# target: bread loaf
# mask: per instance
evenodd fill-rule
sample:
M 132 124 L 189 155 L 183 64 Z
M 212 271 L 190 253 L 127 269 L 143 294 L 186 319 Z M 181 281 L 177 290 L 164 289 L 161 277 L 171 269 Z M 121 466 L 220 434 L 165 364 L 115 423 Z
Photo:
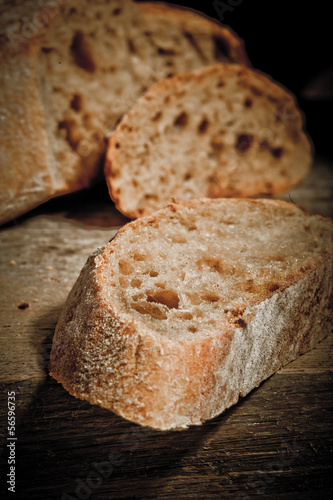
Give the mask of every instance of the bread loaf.
M 332 274 L 333 228 L 332 221 L 319 216 L 308 215 L 294 205 L 270 200 L 226 199 L 212 200 L 204 199 L 170 205 L 153 215 L 140 218 L 124 226 L 110 243 L 98 250 L 89 258 L 69 296 L 56 328 L 50 360 L 50 373 L 74 396 L 102 406 L 134 422 L 159 429 L 185 428 L 191 425 L 198 425 L 228 408 L 284 365 L 314 347 L 332 329 Z
M 303 130 L 302 118 L 292 95 L 269 78 L 254 70 L 240 66 L 219 64 L 212 67 L 181 75 L 156 84 L 139 100 L 122 120 L 110 140 L 106 158 L 105 173 L 111 196 L 120 211 L 132 218 L 148 214 L 170 202 L 172 197 L 182 200 L 203 197 L 239 197 L 263 194 L 276 194 L 287 190 L 301 180 L 308 172 L 311 162 L 311 146 Z
M 248 64 L 242 43 L 232 31 L 198 14 L 162 5 L 137 4 L 129 0 L 94 1 L 84 0 L 60 0 L 51 6 L 46 2 L 25 1 L 19 3 L 6 1 L 0 2 L 0 57 L 1 61 L 0 84 L 0 118 L 1 152 L 0 157 L 2 189 L 0 195 L 0 223 L 7 221 L 52 197 L 88 186 L 94 178 L 101 176 L 107 138 L 121 117 L 144 91 L 155 82 L 172 74 L 194 69 L 220 61 Z

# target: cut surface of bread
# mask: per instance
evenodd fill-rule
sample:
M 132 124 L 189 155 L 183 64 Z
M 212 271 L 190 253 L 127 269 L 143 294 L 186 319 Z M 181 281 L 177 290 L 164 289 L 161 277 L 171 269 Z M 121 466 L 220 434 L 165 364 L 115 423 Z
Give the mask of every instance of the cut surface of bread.
M 1 108 L 0 131 L 2 143 L 0 159 L 3 189 L 0 195 L 0 223 L 19 215 L 51 197 L 76 190 L 89 185 L 94 178 L 101 177 L 107 138 L 121 117 L 144 91 L 154 83 L 170 75 L 202 67 L 220 61 L 248 64 L 241 40 L 230 30 L 197 14 L 162 5 L 150 8 L 148 3 L 143 6 L 127 0 L 98 1 L 78 0 L 59 1 L 54 7 L 27 0 L 19 3 L 6 1 L 0 2 L 0 56 L 2 67 L 0 75 L 0 104 Z
M 181 200 L 204 197 L 227 197 L 252 196 L 262 194 L 276 194 L 287 190 L 301 180 L 309 170 L 312 158 L 310 143 L 303 130 L 302 118 L 292 95 L 265 75 L 244 66 L 220 64 L 172 78 L 156 84 L 138 101 L 118 125 L 109 142 L 105 167 L 105 173 L 111 196 L 120 211 L 132 218 L 147 214 L 169 203 L 172 197 Z
M 97 251 L 89 258 L 69 296 L 56 328 L 50 360 L 50 373 L 74 396 L 102 406 L 134 422 L 159 429 L 185 428 L 191 425 L 197 425 L 221 413 L 284 365 L 314 347 L 332 329 L 332 279 L 333 225 L 331 220 L 307 214 L 295 206 L 284 202 L 267 200 L 229 199 L 204 199 L 175 204 L 124 226 L 112 241 Z

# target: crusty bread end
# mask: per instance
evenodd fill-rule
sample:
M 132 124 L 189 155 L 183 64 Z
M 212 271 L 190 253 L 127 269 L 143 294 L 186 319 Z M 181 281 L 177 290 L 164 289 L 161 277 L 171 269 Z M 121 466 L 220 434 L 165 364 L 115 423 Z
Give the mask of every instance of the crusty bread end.
M 332 327 L 333 224 L 331 220 L 309 215 L 293 205 L 277 201 L 224 199 L 220 200 L 199 200 L 171 205 L 155 214 L 141 218 L 123 227 L 112 241 L 89 258 L 69 296 L 58 323 L 53 342 L 49 371 L 72 395 L 107 408 L 133 422 L 163 430 L 198 425 L 234 404 L 282 366 L 311 349 L 328 334 Z

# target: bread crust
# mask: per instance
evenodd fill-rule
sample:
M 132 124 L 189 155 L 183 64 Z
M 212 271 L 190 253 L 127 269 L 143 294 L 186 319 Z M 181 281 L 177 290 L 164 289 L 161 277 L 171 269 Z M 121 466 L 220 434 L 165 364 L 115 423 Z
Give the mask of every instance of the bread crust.
M 11 54 L 1 53 L 1 65 L 5 68 L 5 72 L 1 72 L 1 109 L 2 117 L 1 138 L 2 142 L 1 161 L 1 179 L 2 187 L 0 195 L 0 222 L 10 220 L 13 216 L 24 212 L 27 207 L 33 208 L 53 193 L 54 179 L 48 156 L 48 139 L 45 124 L 45 116 L 39 92 L 38 47 L 34 45 L 29 47 L 29 53 L 18 54 L 14 59 Z M 18 95 L 25 96 L 18 105 Z
M 102 162 L 104 158 L 106 136 L 110 133 L 109 124 L 98 124 L 97 117 L 94 123 L 95 131 L 82 125 L 83 133 L 82 148 L 77 147 L 81 135 L 73 128 L 73 134 L 69 127 L 78 120 L 78 112 L 71 108 L 71 100 L 91 79 L 90 69 L 81 73 L 76 88 L 71 88 L 72 93 L 64 104 L 64 96 L 59 104 L 53 106 L 53 100 L 58 99 L 59 91 L 56 84 L 50 85 L 50 72 L 61 75 L 68 83 L 72 73 L 77 67 L 71 57 L 70 47 L 58 51 L 63 52 L 69 60 L 67 73 L 61 56 L 56 57 L 52 39 L 51 49 L 46 42 L 54 27 L 58 25 L 60 44 L 70 18 L 70 10 L 81 12 L 87 5 L 82 0 L 59 1 L 55 6 L 41 5 L 31 0 L 26 0 L 18 6 L 7 3 L 0 7 L 1 17 L 0 27 L 1 63 L 4 69 L 0 75 L 0 102 L 2 113 L 0 124 L 0 134 L 2 138 L 2 150 L 0 158 L 2 175 L 2 191 L 0 201 L 0 224 L 10 220 L 55 196 L 75 191 L 88 186 L 102 175 Z M 189 20 L 174 11 L 172 7 L 163 7 L 164 22 L 178 23 L 180 34 L 183 26 L 207 33 L 216 34 L 226 39 L 231 48 L 230 57 L 236 57 L 239 62 L 247 60 L 240 40 L 230 31 L 191 12 Z M 127 0 L 120 2 L 114 0 L 105 6 L 105 18 L 109 18 L 119 5 L 124 11 L 131 12 L 132 17 L 128 22 L 138 18 L 143 25 L 146 17 L 150 23 L 160 10 L 152 8 L 149 15 L 145 15 L 145 9 L 149 11 L 149 5 L 142 7 Z M 115 108 L 115 101 L 122 99 L 117 88 L 108 95 L 109 102 L 105 102 L 105 108 Z M 123 79 L 130 78 L 133 62 L 130 50 L 126 61 L 119 61 L 129 69 Z M 127 44 L 127 26 L 119 29 L 118 44 Z M 125 85 L 127 94 L 135 94 L 139 85 L 132 74 L 131 88 Z M 88 31 L 87 26 L 77 26 L 74 21 L 70 40 L 79 30 Z M 94 104 L 94 92 L 89 92 L 90 101 L 85 103 L 87 108 Z M 59 114 L 59 129 L 54 124 L 55 114 Z M 62 147 L 54 143 L 64 136 Z M 149 61 L 141 61 L 142 66 L 149 65 Z M 111 39 L 115 37 L 112 33 L 106 35 Z M 92 150 L 91 155 L 86 153 L 87 148 Z M 200 65 L 208 64 L 200 60 Z
M 125 226 L 109 244 L 98 250 L 89 258 L 69 296 L 56 328 L 50 360 L 50 374 L 74 396 L 102 406 L 131 421 L 158 429 L 184 429 L 191 425 L 199 425 L 230 407 L 280 368 L 312 348 L 328 334 L 332 327 L 332 279 L 333 271 L 332 244 L 327 241 L 327 251 L 316 257 L 306 269 L 301 269 L 277 289 L 266 291 L 258 301 L 251 304 L 242 314 L 237 326 L 224 323 L 210 335 L 198 335 L 183 341 L 162 336 L 136 320 L 130 312 L 123 309 L 106 294 L 109 279 L 108 262 L 111 253 L 121 251 L 123 237 L 190 207 L 215 205 L 217 200 L 202 200 L 184 203 L 173 204 L 151 216 L 141 218 Z M 246 200 L 246 202 L 267 207 L 287 207 L 291 214 L 300 210 L 283 202 L 263 200 Z

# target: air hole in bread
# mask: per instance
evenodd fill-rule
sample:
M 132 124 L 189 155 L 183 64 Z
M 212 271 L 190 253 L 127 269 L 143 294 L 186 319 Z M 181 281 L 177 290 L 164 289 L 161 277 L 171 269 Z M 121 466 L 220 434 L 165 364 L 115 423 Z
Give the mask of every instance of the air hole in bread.
M 245 328 L 247 324 L 246 323 L 242 318 L 238 318 L 234 323 L 236 325 L 240 326 L 241 328 Z
M 253 102 L 252 99 L 248 98 L 246 98 L 244 102 L 244 106 L 248 108 L 252 107 Z
M 157 51 L 159 55 L 175 55 L 176 53 L 174 49 L 168 49 L 160 47 L 158 47 Z
M 120 275 L 118 280 L 119 282 L 120 287 L 125 288 L 123 289 L 127 288 L 128 284 L 128 280 L 126 276 L 122 275 Z
M 187 229 L 189 230 L 187 231 L 193 231 L 197 230 L 197 226 L 194 224 L 190 224 Z
M 47 54 L 48 53 L 52 52 L 54 49 L 50 47 L 42 47 L 41 50 L 42 52 Z
M 144 261 L 146 260 L 146 256 L 145 255 L 140 253 L 140 252 L 135 251 L 132 256 L 134 260 L 139 261 Z
M 81 95 L 76 93 L 73 96 L 70 103 L 70 106 L 73 110 L 78 112 L 82 110 L 82 97 Z
M 118 266 L 121 273 L 125 275 L 127 275 L 131 274 L 133 270 L 132 267 L 131 263 L 128 260 L 124 259 L 120 259 L 118 262 Z
M 188 331 L 193 332 L 191 333 L 196 333 L 197 331 L 197 327 L 193 325 L 192 325 L 188 327 Z
M 184 235 L 183 237 L 181 234 L 176 234 L 172 236 L 171 239 L 173 243 L 177 243 L 182 244 L 187 243 L 187 240 Z
M 217 154 L 221 152 L 223 148 L 223 143 L 220 141 L 212 140 L 210 143 L 211 146 L 215 154 Z
M 187 293 L 187 296 L 189 300 L 192 305 L 200 305 L 201 301 L 201 300 L 198 294 L 194 293 Z
M 75 64 L 84 70 L 91 73 L 95 72 L 96 68 L 96 65 L 93 58 L 91 49 L 87 41 L 83 32 L 78 30 L 75 34 L 70 48 Z
M 110 35 L 114 36 L 116 33 L 114 29 L 106 25 L 105 24 L 105 29 L 106 33 L 110 34 Z
M 180 299 L 179 298 L 178 294 L 174 290 L 168 289 L 162 289 L 154 292 L 151 292 L 147 294 L 147 301 L 149 302 L 158 303 L 166 306 L 167 308 L 172 309 L 178 309 Z
M 217 84 L 217 88 L 221 88 L 221 87 L 225 86 L 225 82 L 223 81 L 219 81 Z
M 94 124 L 93 115 L 90 113 L 85 113 L 82 118 L 82 122 L 85 129 L 86 128 L 87 130 L 91 129 L 94 129 Z
M 158 198 L 156 194 L 150 193 L 146 193 L 144 196 L 144 198 L 148 200 L 148 199 L 152 199 L 157 200 Z
M 120 143 L 117 142 L 115 145 L 115 148 L 118 149 L 120 148 Z
M 278 148 L 273 148 L 271 149 L 271 153 L 275 159 L 276 157 L 277 159 L 281 157 L 283 153 L 283 149 L 282 147 L 276 147 Z
M 162 113 L 163 112 L 159 111 L 153 116 L 155 117 L 152 117 L 152 120 L 153 122 L 158 120 L 160 117 L 161 119 Z
M 207 158 L 210 160 L 216 160 L 217 158 L 216 154 L 214 152 L 210 151 L 208 151 L 207 154 Z M 209 176 L 207 180 L 209 181 L 210 177 Z
M 184 31 L 184 35 L 187 39 L 191 45 L 197 53 L 203 62 L 206 63 L 206 57 L 196 39 L 193 35 L 192 33 Z
M 203 316 L 203 311 L 200 309 L 195 309 L 194 311 L 194 315 L 198 318 L 202 318 Z M 199 300 L 200 302 L 200 299 Z
M 202 134 L 206 132 L 208 128 L 209 122 L 205 117 L 200 123 L 198 127 L 198 131 L 201 135 Z
M 211 270 L 214 271 L 218 272 L 222 274 L 232 275 L 235 271 L 233 266 L 226 263 L 224 263 L 217 257 L 204 256 L 196 262 L 196 264 L 200 270 L 204 269 L 206 267 Z
M 178 311 L 174 313 L 174 317 L 184 320 L 192 320 L 193 318 L 193 314 L 187 311 Z
M 133 278 L 131 281 L 131 286 L 135 288 L 139 288 L 141 286 L 142 282 L 142 280 L 137 278 Z
M 111 13 L 115 16 L 116 16 L 120 15 L 122 11 L 121 8 L 117 8 Z
M 186 125 L 188 121 L 188 116 L 186 112 L 182 112 L 175 118 L 174 123 L 175 126 L 181 126 L 179 127 L 186 126 Z
M 152 269 L 149 273 L 150 276 L 153 277 L 157 277 L 159 274 L 157 271 L 153 270 Z
M 133 303 L 131 304 L 132 308 L 141 314 L 147 314 L 157 319 L 162 320 L 167 319 L 167 315 L 165 311 L 156 304 L 152 303 L 142 302 L 138 303 Z
M 202 294 L 201 293 L 200 297 L 203 301 L 207 302 L 214 303 L 218 301 L 219 301 L 220 297 L 216 293 L 212 292 L 207 292 Z
M 59 130 L 65 130 L 65 136 L 66 140 L 74 152 L 76 150 L 78 145 L 82 138 L 82 134 L 79 130 L 77 123 L 73 118 L 68 118 L 59 122 L 58 126 Z
M 191 172 L 187 172 L 186 174 L 185 172 L 183 179 L 184 177 L 184 181 L 187 181 L 191 179 L 192 178 L 192 174 Z
M 224 61 L 225 59 L 229 59 L 230 55 L 230 49 L 225 40 L 218 36 L 213 36 L 214 50 L 214 55 L 217 61 Z
M 129 51 L 130 53 L 135 54 L 136 54 L 136 49 L 132 40 L 130 39 L 127 40 Z
M 252 144 L 254 141 L 254 136 L 250 134 L 240 134 L 237 139 L 236 144 L 236 148 L 239 153 L 243 154 L 247 152 L 250 148 Z

